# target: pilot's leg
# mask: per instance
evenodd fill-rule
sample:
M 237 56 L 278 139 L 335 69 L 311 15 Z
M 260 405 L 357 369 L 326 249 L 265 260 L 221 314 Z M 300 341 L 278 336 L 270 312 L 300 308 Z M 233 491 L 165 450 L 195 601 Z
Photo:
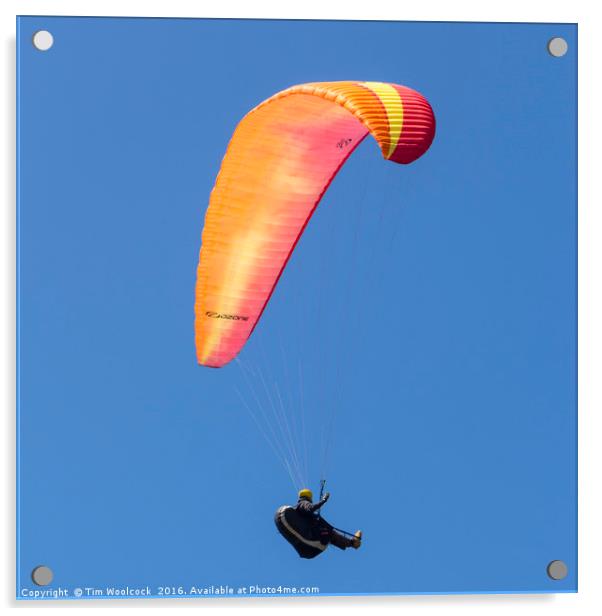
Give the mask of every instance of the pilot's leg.
M 340 532 L 335 529 L 332 529 L 330 538 L 330 542 L 337 547 L 341 549 L 351 548 L 357 549 L 361 546 L 362 536 L 362 532 L 358 531 L 352 536 Z
M 330 543 L 336 547 L 343 550 L 347 548 L 352 547 L 353 541 L 343 534 L 333 529 L 332 528 L 330 536 Z

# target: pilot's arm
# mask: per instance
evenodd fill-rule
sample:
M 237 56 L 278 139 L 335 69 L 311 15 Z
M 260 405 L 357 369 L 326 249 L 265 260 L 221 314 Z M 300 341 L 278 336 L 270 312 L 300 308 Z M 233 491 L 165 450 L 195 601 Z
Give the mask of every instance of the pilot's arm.
M 328 500 L 330 496 L 331 495 L 327 492 L 321 500 L 314 504 L 308 503 L 309 507 L 307 508 L 313 513 L 319 510 Z

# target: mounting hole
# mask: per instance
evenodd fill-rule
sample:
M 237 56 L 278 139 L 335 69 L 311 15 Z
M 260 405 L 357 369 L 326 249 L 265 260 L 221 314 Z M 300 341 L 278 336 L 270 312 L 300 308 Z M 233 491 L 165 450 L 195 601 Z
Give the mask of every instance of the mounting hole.
M 53 45 L 54 40 L 52 34 L 48 31 L 44 30 L 40 30 L 35 32 L 32 38 L 32 41 L 35 48 L 41 51 L 46 51 L 50 49 Z
M 41 565 L 33 569 L 31 576 L 32 580 L 36 585 L 41 586 L 47 586 L 52 582 L 53 578 L 53 573 L 49 566 Z
M 565 578 L 568 574 L 568 568 L 565 562 L 561 560 L 553 560 L 548 564 L 547 571 L 549 577 L 554 580 L 561 580 Z
M 568 43 L 564 38 L 560 37 L 555 37 L 550 39 L 548 43 L 548 50 L 551 55 L 555 57 L 562 57 L 567 53 L 568 49 Z

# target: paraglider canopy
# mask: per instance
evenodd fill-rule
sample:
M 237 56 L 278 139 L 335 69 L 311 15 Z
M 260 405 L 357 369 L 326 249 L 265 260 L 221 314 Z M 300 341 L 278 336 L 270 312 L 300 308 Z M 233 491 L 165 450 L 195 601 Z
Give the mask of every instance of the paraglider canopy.
M 211 195 L 204 226 L 197 276 L 195 311 L 195 335 L 198 363 L 220 368 L 236 357 L 255 327 L 290 256 L 322 196 L 340 167 L 369 132 L 374 137 L 386 159 L 403 164 L 412 163 L 428 149 L 434 137 L 435 121 L 430 105 L 422 95 L 407 87 L 389 83 L 344 81 L 297 85 L 276 94 L 249 112 L 235 129 Z

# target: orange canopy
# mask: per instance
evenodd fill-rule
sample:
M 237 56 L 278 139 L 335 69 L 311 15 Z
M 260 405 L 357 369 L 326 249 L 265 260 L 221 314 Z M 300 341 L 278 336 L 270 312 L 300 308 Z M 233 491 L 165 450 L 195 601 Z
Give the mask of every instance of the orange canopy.
M 372 134 L 386 159 L 406 164 L 416 160 L 429 148 L 435 133 L 435 120 L 429 103 L 416 91 L 396 84 L 345 81 L 297 85 L 276 94 L 249 112 L 238 125 L 229 144 L 212 192 L 205 220 L 197 276 L 195 310 L 195 336 L 198 362 L 205 366 L 221 367 L 236 357 L 255 327 L 296 244 L 322 196 L 340 167 L 368 133 Z

